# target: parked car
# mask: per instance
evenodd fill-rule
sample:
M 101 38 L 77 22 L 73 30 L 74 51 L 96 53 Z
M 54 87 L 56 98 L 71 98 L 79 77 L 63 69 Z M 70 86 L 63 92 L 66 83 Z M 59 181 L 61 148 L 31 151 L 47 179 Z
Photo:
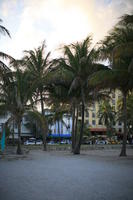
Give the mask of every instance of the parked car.
M 106 141 L 105 140 L 99 140 L 95 143 L 99 145 L 99 144 L 103 144 L 101 145 L 106 144 Z
M 36 145 L 34 144 L 39 145 L 43 144 L 43 141 L 39 139 L 37 140 L 34 138 L 28 138 L 30 139 L 26 141 L 25 140 L 24 145 Z
M 66 140 L 63 140 L 59 143 L 62 144 L 71 144 L 72 142 L 68 139 L 64 139 Z
M 42 145 L 43 143 L 43 141 L 41 140 L 36 140 L 36 144 L 38 145 Z
M 49 145 L 51 145 L 55 144 L 55 142 L 51 140 L 51 141 L 48 142 Z
M 26 141 L 25 140 L 24 145 L 35 145 L 35 140 L 30 140 L 30 139 Z
M 65 140 L 63 140 L 59 143 L 62 144 L 67 144 L 67 141 Z

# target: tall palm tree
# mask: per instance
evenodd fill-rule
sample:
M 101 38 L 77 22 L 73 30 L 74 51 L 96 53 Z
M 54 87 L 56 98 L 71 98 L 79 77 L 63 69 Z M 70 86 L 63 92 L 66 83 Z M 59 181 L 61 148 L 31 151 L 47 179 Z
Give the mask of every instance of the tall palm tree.
M 131 128 L 132 130 L 133 126 L 133 94 L 131 93 L 129 93 L 127 97 L 127 123 L 128 131 L 129 133 Z M 119 99 L 119 101 L 117 103 L 118 110 L 117 115 L 119 121 L 124 121 L 123 110 L 123 103 L 122 99 Z
M 29 80 L 29 76 L 26 72 L 22 72 L 22 71 L 18 69 L 14 72 L 10 71 L 11 72 L 5 73 L 3 75 L 3 82 L 1 83 L 1 87 L 0 102 L 1 102 L 0 106 L 0 110 L 3 110 L 3 112 L 9 112 L 13 120 L 17 123 L 18 129 L 18 141 L 17 154 L 22 154 L 21 143 L 21 124 L 22 118 L 25 112 L 31 108 L 30 100 L 32 96 L 32 92 L 31 88 L 32 83 Z
M 50 63 L 49 59 L 50 53 L 51 52 L 46 53 L 46 57 L 45 54 L 45 42 L 43 42 L 43 44 L 36 49 L 27 51 L 25 51 L 25 55 L 26 54 L 22 60 L 23 60 L 23 63 L 26 68 L 26 69 L 30 74 L 31 78 L 34 82 L 34 84 L 36 88 L 36 93 L 35 95 L 38 100 L 39 103 L 40 101 L 41 107 L 41 111 L 43 116 L 44 114 L 44 108 L 45 92 L 46 90 L 45 85 L 48 71 L 48 67 Z
M 0 60 L 0 70 L 1 74 L 3 70 L 5 70 L 3 71 L 8 70 L 8 66 L 3 62 L 4 59 L 8 59 L 10 61 L 14 60 L 11 56 L 5 53 L 0 51 L 0 58 L 3 60 Z M 11 36 L 9 30 L 2 25 L 1 24 L 3 22 L 1 18 L 0 20 L 0 34 L 4 35 L 8 35 L 11 39 Z
M 76 97 L 76 93 L 70 94 L 68 95 L 69 90 L 72 79 L 71 74 L 63 67 L 61 67 L 64 62 L 62 58 L 58 59 L 54 59 L 50 67 L 51 68 L 51 72 L 49 73 L 48 80 L 49 90 L 48 101 L 46 102 L 49 107 L 50 107 L 53 105 L 55 106 L 57 103 L 59 106 L 59 117 L 58 115 L 58 111 L 56 113 L 54 109 L 55 116 L 54 114 L 54 119 L 59 118 L 65 113 L 72 115 L 72 152 L 73 152 L 75 144 L 75 138 L 76 124 L 75 111 L 78 104 L 77 102 L 78 97 Z M 64 105 L 65 106 L 62 111 L 62 105 Z M 58 109 L 58 107 L 56 108 Z M 61 113 L 60 111 L 61 109 Z
M 0 24 L 0 33 L 4 35 L 9 35 L 7 36 L 11 37 L 9 32 L 8 29 L 7 29 L 3 26 Z M 1 18 L 0 21 L 1 24 L 3 22 Z
M 101 83 L 105 88 L 109 87 L 111 88 L 115 88 L 119 89 L 122 93 L 123 97 L 123 106 L 124 124 L 124 128 L 123 143 L 121 151 L 120 156 L 126 156 L 126 152 L 127 130 L 127 105 L 126 107 L 127 102 L 126 101 L 128 93 L 133 87 L 133 72 L 132 74 L 133 66 L 133 39 L 132 34 L 133 36 L 133 25 L 132 16 L 126 15 L 121 18 L 121 19 L 105 38 L 105 39 L 100 42 L 101 45 L 99 49 L 101 59 L 108 59 L 110 63 L 110 65 L 107 71 L 102 72 L 102 74 L 97 74 L 96 79 L 98 78 L 99 79 L 98 84 Z M 101 79 L 99 78 L 104 77 L 104 79 L 99 80 Z
M 57 60 L 57 65 L 61 67 L 63 72 L 69 80 L 70 85 L 69 88 L 68 94 L 73 96 L 76 100 L 78 97 L 80 104 L 81 102 L 82 118 L 80 132 L 79 140 L 76 143 L 74 150 L 74 154 L 79 154 L 80 152 L 80 148 L 82 140 L 83 135 L 84 121 L 84 114 L 86 97 L 86 90 L 88 93 L 90 92 L 87 81 L 89 76 L 96 71 L 101 69 L 102 65 L 95 63 L 96 55 L 95 51 L 94 50 L 91 46 L 91 40 L 92 42 L 91 36 L 89 36 L 82 42 L 78 42 L 74 44 L 72 44 L 68 46 L 64 46 L 63 51 L 65 56 Z M 92 89 L 91 92 L 92 94 Z

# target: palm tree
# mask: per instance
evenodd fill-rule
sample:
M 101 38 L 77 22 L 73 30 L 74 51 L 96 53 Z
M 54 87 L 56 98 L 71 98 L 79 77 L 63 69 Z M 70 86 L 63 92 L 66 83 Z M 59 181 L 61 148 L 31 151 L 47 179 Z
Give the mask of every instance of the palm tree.
M 105 39 L 100 42 L 101 45 L 99 49 L 101 59 L 108 59 L 110 63 L 110 65 L 107 71 L 102 72 L 102 74 L 97 74 L 95 78 L 93 80 L 99 79 L 98 83 L 97 84 L 101 83 L 101 86 L 102 84 L 104 88 L 111 88 L 115 89 L 115 88 L 119 89 L 122 93 L 123 97 L 123 107 L 124 125 L 124 129 L 123 142 L 122 149 L 120 155 L 121 156 L 126 156 L 126 152 L 127 130 L 127 108 L 126 103 L 127 105 L 126 99 L 127 96 L 129 91 L 132 90 L 133 84 L 132 79 L 133 81 L 133 75 L 132 71 L 133 67 L 133 55 L 132 57 L 133 51 L 133 36 L 132 38 L 133 32 L 133 25 L 132 16 L 126 15 L 121 18 L 121 19 L 105 38 Z M 100 80 L 101 76 L 102 77 L 104 77 L 105 78 Z
M 26 126 L 35 133 L 35 138 L 37 138 L 37 131 L 41 132 L 40 133 L 41 136 L 42 134 L 43 142 L 43 150 L 47 151 L 46 150 L 46 139 L 48 131 L 48 126 L 47 122 L 46 117 L 41 114 L 41 113 L 34 109 L 32 110 L 26 112 L 26 113 L 28 121 L 27 125 Z
M 127 121 L 128 133 L 130 133 L 130 130 L 133 126 L 133 94 L 131 93 L 129 93 L 127 97 L 127 101 L 126 99 L 127 103 Z M 123 110 L 123 103 L 122 99 L 118 99 L 120 100 L 117 102 L 118 111 L 117 114 L 119 122 L 120 121 L 124 121 Z
M 30 74 L 31 78 L 33 81 L 36 89 L 36 93 L 35 96 L 38 102 L 40 101 L 41 107 L 41 111 L 43 116 L 44 114 L 44 107 L 45 93 L 46 89 L 45 86 L 48 70 L 49 72 L 48 67 L 50 63 L 49 59 L 50 53 L 49 51 L 46 55 L 45 57 L 44 53 L 45 55 L 45 42 L 43 42 L 43 44 L 36 49 L 27 51 L 25 51 L 25 55 L 26 54 L 22 60 L 23 60 L 23 64 L 26 68 L 26 69 Z
M 75 114 L 76 113 L 75 111 L 77 107 L 78 103 L 77 102 L 78 96 L 76 99 L 76 93 L 70 94 L 68 95 L 69 90 L 72 78 L 71 79 L 71 74 L 63 67 L 61 67 L 64 62 L 62 58 L 60 59 L 55 59 L 50 63 L 52 63 L 50 67 L 51 69 L 50 73 L 48 75 L 48 88 L 49 94 L 46 103 L 48 106 L 49 107 L 54 106 L 58 104 L 57 109 L 59 108 L 59 112 L 58 114 L 58 110 L 54 109 L 53 119 L 52 121 L 63 117 L 63 114 L 66 113 L 71 115 L 72 113 L 72 152 L 73 152 L 75 144 L 75 137 L 76 127 Z
M 61 72 L 57 71 L 59 72 L 54 73 L 54 83 L 53 80 L 53 75 L 51 76 L 52 72 L 51 73 L 50 75 L 51 77 L 49 80 L 49 94 L 46 103 L 49 108 L 49 114 L 47 116 L 48 120 L 51 124 L 55 124 L 57 121 L 58 127 L 58 132 L 60 135 L 60 121 L 66 128 L 67 126 L 64 120 L 63 119 L 64 115 L 70 115 L 71 111 L 70 101 L 70 97 L 68 95 L 68 88 L 67 84 L 63 85 L 58 85 L 56 81 L 59 77 L 60 76 L 59 73 Z M 50 80 L 51 79 L 52 80 L 50 84 Z M 55 77 L 56 75 L 56 79 Z
M 31 87 L 32 84 L 29 79 L 29 75 L 25 72 L 22 72 L 22 71 L 18 69 L 14 72 L 3 73 L 3 82 L 1 83 L 1 87 L 0 102 L 1 102 L 0 106 L 0 110 L 1 110 L 4 112 L 9 112 L 13 121 L 14 119 L 18 126 L 18 141 L 17 154 L 22 154 L 21 143 L 21 124 L 22 118 L 25 112 L 31 108 L 30 100 L 32 96 L 32 92 Z
M 4 35 L 9 35 L 7 36 L 11 37 L 9 32 L 8 29 L 7 29 L 3 26 L 0 24 L 0 33 Z M 1 18 L 0 21 L 1 24 L 3 22 Z
M 101 69 L 102 65 L 95 63 L 96 56 L 95 52 L 93 48 L 91 48 L 91 40 L 92 42 L 91 36 L 89 36 L 82 42 L 78 42 L 74 44 L 72 44 L 68 46 L 64 46 L 63 50 L 64 54 L 64 57 L 60 58 L 61 59 L 56 60 L 56 64 L 62 68 L 62 72 L 64 73 L 67 78 L 65 78 L 66 81 L 68 77 L 68 81 L 70 85 L 69 88 L 68 94 L 73 96 L 81 104 L 82 116 L 82 117 L 79 140 L 76 143 L 74 150 L 74 154 L 79 154 L 80 152 L 80 148 L 83 135 L 84 121 L 84 115 L 86 96 L 85 98 L 87 92 L 87 96 L 89 92 L 91 93 L 93 92 L 87 89 L 91 87 L 88 87 L 88 83 L 87 81 L 89 76 L 96 71 Z
M 107 133 L 110 137 L 111 136 L 113 125 L 115 121 L 115 112 L 108 101 L 109 100 L 105 100 L 100 104 L 98 114 L 99 121 L 107 127 Z
M 4 59 L 8 59 L 10 61 L 14 60 L 11 56 L 3 52 L 0 52 L 0 58 L 3 60 L 0 60 L 0 70 L 1 74 L 4 69 L 4 71 L 7 70 L 8 70 L 8 69 L 7 65 L 3 62 Z M 7 35 L 11 38 L 10 32 L 7 30 L 9 29 L 7 29 L 3 26 L 0 24 L 0 34 Z M 0 19 L 0 23 L 2 23 L 2 19 Z

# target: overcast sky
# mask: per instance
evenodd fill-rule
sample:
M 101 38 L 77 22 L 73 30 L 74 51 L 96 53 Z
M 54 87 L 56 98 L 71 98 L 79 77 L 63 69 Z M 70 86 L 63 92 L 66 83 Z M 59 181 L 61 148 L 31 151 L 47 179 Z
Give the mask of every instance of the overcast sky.
M 42 41 L 46 40 L 47 48 L 48 50 L 53 52 L 53 55 L 56 55 L 56 50 L 63 44 L 68 44 L 72 42 L 79 41 L 85 38 L 88 34 L 93 33 L 94 43 L 103 38 L 112 27 L 118 20 L 120 16 L 127 13 L 130 14 L 133 9 L 133 0 L 0 0 L 0 17 L 3 21 L 3 25 L 10 31 L 12 39 L 10 39 L 1 35 L 0 38 L 0 51 L 7 53 L 16 58 L 20 58 L 23 54 L 23 50 L 27 50 L 38 47 L 42 42 Z

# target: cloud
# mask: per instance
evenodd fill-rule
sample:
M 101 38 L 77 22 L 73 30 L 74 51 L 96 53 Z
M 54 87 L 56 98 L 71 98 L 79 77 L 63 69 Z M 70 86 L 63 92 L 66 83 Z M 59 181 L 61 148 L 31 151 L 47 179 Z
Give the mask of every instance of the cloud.
M 7 48 L 9 53 L 14 56 L 18 57 L 22 56 L 22 51 L 26 49 L 31 49 L 38 46 L 45 39 L 47 42 L 48 50 L 53 50 L 57 48 L 64 43 L 68 44 L 75 41 L 84 39 L 89 33 L 93 33 L 94 43 L 103 38 L 112 27 L 117 21 L 120 16 L 126 13 L 130 13 L 133 8 L 133 4 L 132 0 L 114 0 L 110 1 L 104 0 L 45 0 L 23 0 L 23 8 L 21 11 L 17 30 L 9 44 L 4 46 L 5 50 Z M 6 1 L 5 2 L 5 9 L 8 2 L 9 5 L 7 6 L 8 12 L 5 10 L 8 14 L 11 7 L 9 1 Z M 17 0 L 15 5 L 18 4 Z
M 13 10 L 15 6 L 16 8 L 17 2 L 17 0 L 14 0 L 10 1 L 10 2 L 9 4 L 9 0 L 2 0 L 1 3 L 1 15 L 4 17 L 8 17 Z

